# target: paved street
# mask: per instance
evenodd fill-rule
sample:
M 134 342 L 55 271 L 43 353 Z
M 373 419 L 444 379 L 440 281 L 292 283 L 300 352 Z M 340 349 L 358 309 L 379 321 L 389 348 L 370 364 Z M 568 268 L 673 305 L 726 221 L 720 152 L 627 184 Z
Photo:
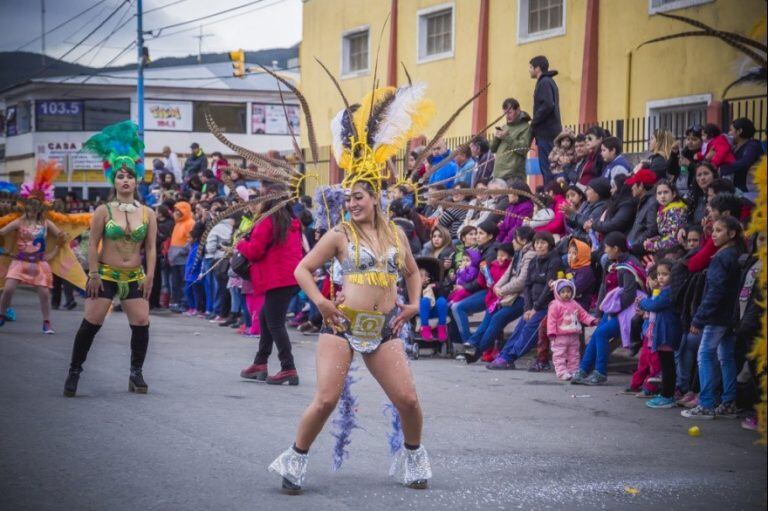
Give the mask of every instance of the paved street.
M 388 478 L 387 421 L 382 415 L 384 395 L 363 367 L 358 372 L 359 419 L 365 429 L 353 432 L 352 455 L 338 474 L 330 471 L 332 437 L 326 429 L 312 450 L 305 494 L 296 498 L 280 495 L 278 478 L 266 472 L 266 465 L 292 441 L 297 419 L 315 389 L 313 338 L 293 333 L 301 386 L 275 387 L 240 380 L 237 372 L 251 361 L 257 343 L 200 320 L 167 315 L 152 317 L 150 351 L 144 373 L 151 389 L 147 396 L 128 394 L 129 329 L 124 314 L 113 312 L 97 337 L 82 376 L 77 399 L 61 397 L 73 336 L 82 316 L 82 306 L 72 312 L 53 312 L 54 337 L 39 333 L 39 315 L 34 294 L 20 290 L 14 302 L 20 320 L 0 328 L 0 410 L 0 510 L 92 509 L 97 510 L 326 509 L 373 510 L 410 509 L 764 509 L 766 504 L 766 448 L 754 444 L 756 434 L 742 430 L 736 421 L 699 422 L 703 435 L 695 439 L 686 433 L 692 423 L 680 418 L 678 410 L 649 410 L 642 400 L 618 394 L 629 377 L 612 374 L 610 386 L 601 389 L 557 384 L 552 373 L 532 374 L 522 371 L 494 372 L 450 360 L 423 358 L 412 363 L 425 414 L 424 442 L 432 457 L 434 477 L 429 491 L 406 490 Z

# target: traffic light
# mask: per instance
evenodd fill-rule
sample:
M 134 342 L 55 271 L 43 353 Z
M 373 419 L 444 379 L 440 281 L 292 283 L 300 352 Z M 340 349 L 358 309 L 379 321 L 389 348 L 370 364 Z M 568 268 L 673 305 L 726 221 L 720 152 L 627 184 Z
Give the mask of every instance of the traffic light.
M 233 73 L 234 77 L 244 78 L 245 74 L 245 54 L 244 50 L 240 49 L 239 50 L 231 51 L 229 53 L 230 60 L 232 61 Z

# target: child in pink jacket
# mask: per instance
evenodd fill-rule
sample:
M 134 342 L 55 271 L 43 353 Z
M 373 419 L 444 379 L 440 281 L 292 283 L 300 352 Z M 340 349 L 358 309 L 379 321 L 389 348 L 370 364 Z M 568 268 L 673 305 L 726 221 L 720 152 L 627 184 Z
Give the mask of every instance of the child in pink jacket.
M 552 359 L 558 379 L 563 381 L 570 380 L 573 374 L 578 370 L 580 361 L 579 348 L 579 338 L 582 331 L 582 324 L 588 326 L 595 325 L 599 321 L 588 313 L 574 300 L 575 292 L 575 285 L 570 280 L 560 279 L 554 282 L 555 299 L 549 305 L 547 317 L 547 333 L 551 340 Z

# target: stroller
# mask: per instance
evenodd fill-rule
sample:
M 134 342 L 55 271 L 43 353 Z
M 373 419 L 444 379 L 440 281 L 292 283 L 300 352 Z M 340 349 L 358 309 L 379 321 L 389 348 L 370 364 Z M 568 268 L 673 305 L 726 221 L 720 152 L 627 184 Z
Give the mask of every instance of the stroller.
M 429 353 L 431 355 L 443 354 L 447 356 L 453 356 L 453 347 L 450 341 L 441 341 L 437 339 L 424 339 L 421 334 L 421 321 L 418 314 L 411 322 L 410 344 L 406 340 L 406 351 L 409 357 L 414 360 L 419 358 L 421 354 Z M 432 257 L 416 257 L 415 260 L 419 269 L 425 269 L 429 273 L 431 282 L 439 284 L 442 282 L 445 276 L 445 271 L 439 259 Z M 438 322 L 436 315 L 434 318 L 430 317 L 430 326 L 435 327 Z M 450 321 L 450 314 L 447 320 Z

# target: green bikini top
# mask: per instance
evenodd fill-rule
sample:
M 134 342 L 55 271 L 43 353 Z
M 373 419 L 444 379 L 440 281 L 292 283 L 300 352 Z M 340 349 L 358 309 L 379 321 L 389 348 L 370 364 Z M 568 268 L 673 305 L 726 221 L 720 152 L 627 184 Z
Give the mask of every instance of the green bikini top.
M 147 209 L 143 206 L 143 223 L 133 230 L 127 233 L 118 223 L 117 225 L 112 216 L 112 211 L 109 204 L 105 204 L 109 214 L 109 218 L 105 225 L 104 231 L 105 237 L 111 240 L 118 240 L 122 239 L 128 241 L 139 243 L 143 241 L 147 235 L 148 227 Z

